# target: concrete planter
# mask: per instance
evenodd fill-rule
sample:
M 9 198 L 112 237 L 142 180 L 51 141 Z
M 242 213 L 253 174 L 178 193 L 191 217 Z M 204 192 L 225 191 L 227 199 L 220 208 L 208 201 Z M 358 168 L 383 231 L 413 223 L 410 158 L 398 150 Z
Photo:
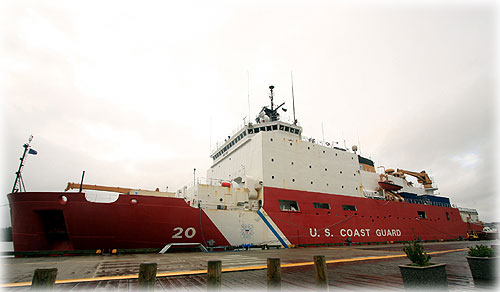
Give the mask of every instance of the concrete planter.
M 440 290 L 448 288 L 447 276 L 446 271 L 446 264 L 433 264 L 423 267 L 417 266 L 403 265 L 399 265 L 400 270 L 404 285 L 405 289 L 427 289 L 440 289 Z
M 466 256 L 470 269 L 472 275 L 474 279 L 492 280 L 497 277 L 496 270 L 496 264 L 498 260 L 498 257 L 478 257 Z

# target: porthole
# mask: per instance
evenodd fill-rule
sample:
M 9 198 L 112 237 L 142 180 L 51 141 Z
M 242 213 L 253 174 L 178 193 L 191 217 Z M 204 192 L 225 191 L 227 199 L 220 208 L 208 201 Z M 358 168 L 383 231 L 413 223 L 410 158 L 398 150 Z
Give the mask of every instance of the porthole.
M 291 165 L 294 165 L 294 162 L 292 160 Z
M 340 171 L 340 174 L 342 174 L 342 171 Z
M 271 176 L 272 179 L 274 179 L 274 176 Z
M 294 144 L 290 143 L 290 147 L 291 146 Z
M 295 180 L 296 179 L 292 178 L 292 182 L 295 182 Z
M 329 185 L 327 182 L 326 184 L 327 188 Z
M 221 202 L 224 200 L 221 198 L 218 200 Z
M 325 168 L 325 171 L 327 171 L 327 168 Z
M 310 150 L 310 147 L 308 145 L 307 149 Z
M 309 166 L 310 170 L 312 167 L 310 164 Z
M 130 201 L 131 204 L 137 204 L 138 202 L 138 200 L 134 198 L 133 197 Z
M 271 158 L 271 162 L 274 162 L 274 158 Z
M 337 152 L 336 154 L 335 152 L 335 156 L 338 156 Z
M 341 188 L 343 189 L 344 187 L 342 184 Z
M 273 142 L 273 138 L 270 138 L 270 141 Z
M 313 181 L 310 182 L 312 186 L 313 182 Z

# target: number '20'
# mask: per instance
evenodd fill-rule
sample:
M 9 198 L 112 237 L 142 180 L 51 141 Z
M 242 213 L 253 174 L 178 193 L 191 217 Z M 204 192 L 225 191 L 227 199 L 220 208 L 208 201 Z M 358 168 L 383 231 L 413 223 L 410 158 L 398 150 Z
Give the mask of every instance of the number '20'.
M 189 227 L 184 231 L 182 227 L 175 227 L 173 230 L 174 234 L 173 234 L 172 238 L 183 238 L 182 233 L 187 238 L 192 238 L 196 235 L 196 231 L 194 227 Z

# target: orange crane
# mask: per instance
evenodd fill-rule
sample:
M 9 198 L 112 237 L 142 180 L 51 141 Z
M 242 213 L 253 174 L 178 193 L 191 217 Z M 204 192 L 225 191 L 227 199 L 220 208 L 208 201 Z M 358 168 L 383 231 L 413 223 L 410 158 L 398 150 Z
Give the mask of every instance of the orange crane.
M 399 169 L 396 170 L 398 171 L 394 173 L 410 175 L 411 176 L 416 177 L 418 182 L 424 185 L 424 188 L 427 189 L 432 188 L 432 181 L 425 171 L 426 170 L 424 170 L 420 172 L 416 172 Z
M 83 190 L 84 189 L 91 190 L 104 191 L 113 192 L 126 194 L 130 194 L 131 190 L 132 191 L 136 189 L 117 187 L 111 187 L 107 186 L 93 185 L 83 184 L 81 185 L 78 183 L 72 183 L 70 181 L 65 189 L 65 191 L 67 191 L 71 189 L 80 189 L 80 185 Z M 160 190 L 156 189 L 156 193 Z

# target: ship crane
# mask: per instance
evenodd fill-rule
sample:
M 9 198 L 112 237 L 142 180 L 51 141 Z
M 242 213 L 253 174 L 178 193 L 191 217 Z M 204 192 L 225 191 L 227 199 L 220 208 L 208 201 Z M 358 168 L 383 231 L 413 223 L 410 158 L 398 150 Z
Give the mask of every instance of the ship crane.
M 134 195 L 149 195 L 160 196 L 175 197 L 175 193 L 169 192 L 160 192 L 158 187 L 155 191 L 149 190 L 136 189 L 119 187 L 115 187 L 96 185 L 92 185 L 75 183 L 69 182 L 65 190 L 66 191 L 73 189 L 80 189 L 80 193 L 83 189 L 87 190 L 104 191 L 125 194 Z
M 417 178 L 417 181 L 423 185 L 425 189 L 431 189 L 432 187 L 432 181 L 428 175 L 424 170 L 420 172 L 415 172 L 406 170 L 398 169 L 397 168 L 397 172 L 393 174 L 399 173 L 397 174 L 404 174 L 412 176 Z

